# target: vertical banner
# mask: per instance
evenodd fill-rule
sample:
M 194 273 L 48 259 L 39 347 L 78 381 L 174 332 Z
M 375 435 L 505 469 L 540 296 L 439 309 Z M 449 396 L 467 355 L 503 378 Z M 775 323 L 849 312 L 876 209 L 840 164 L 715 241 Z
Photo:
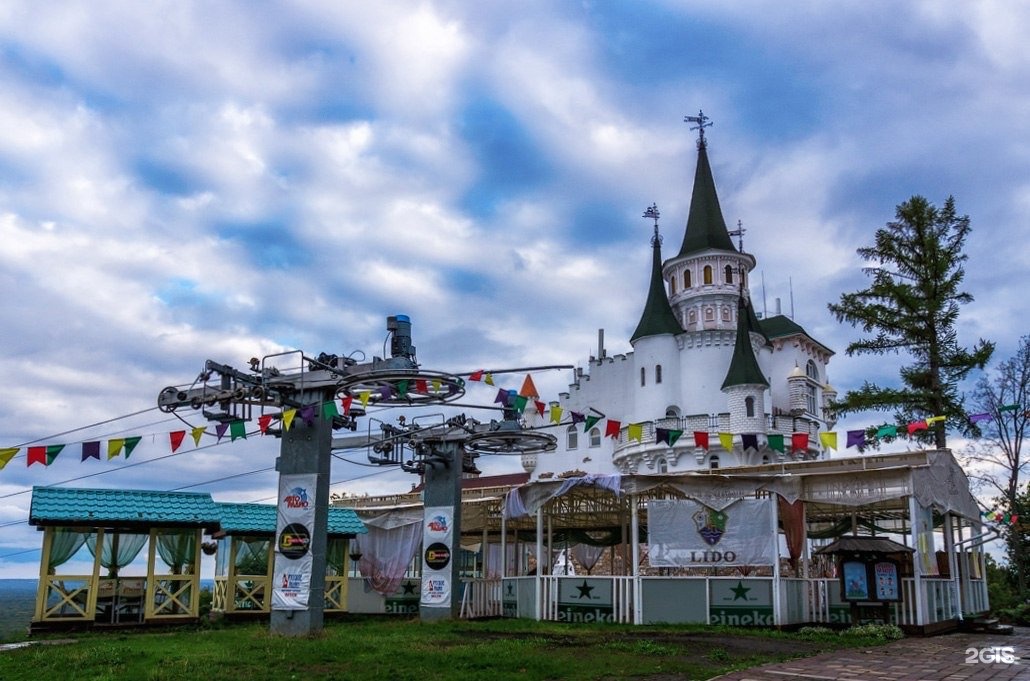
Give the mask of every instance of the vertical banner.
M 921 575 L 926 576 L 939 576 L 939 571 L 935 551 L 932 507 L 927 507 L 917 504 L 917 516 L 916 520 L 917 534 L 917 549 L 921 567 Z
M 425 606 L 447 607 L 451 605 L 452 586 L 451 581 L 451 565 L 453 544 L 453 509 L 448 506 L 425 507 L 423 525 L 423 543 L 424 549 L 423 572 L 420 603 Z
M 271 606 L 273 610 L 307 610 L 312 570 L 312 559 L 310 548 L 314 522 L 315 506 L 314 498 L 317 474 L 284 474 L 280 476 L 277 506 L 277 521 Z

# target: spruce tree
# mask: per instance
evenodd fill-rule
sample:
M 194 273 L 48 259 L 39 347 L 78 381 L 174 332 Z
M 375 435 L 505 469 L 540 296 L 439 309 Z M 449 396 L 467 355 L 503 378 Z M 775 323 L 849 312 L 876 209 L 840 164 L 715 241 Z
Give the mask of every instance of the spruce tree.
M 957 216 L 953 197 L 949 197 L 940 209 L 921 196 L 914 196 L 896 207 L 896 219 L 876 232 L 873 246 L 856 249 L 861 258 L 878 264 L 863 270 L 872 278 L 868 288 L 842 295 L 838 303 L 827 306 L 838 320 L 860 328 L 867 336 L 848 345 L 846 355 L 904 353 L 913 361 L 900 369 L 901 387 L 884 387 L 865 382 L 860 389 L 847 392 L 833 407 L 838 414 L 865 411 L 893 411 L 898 423 L 907 423 L 935 416 L 947 416 L 947 423 L 969 433 L 958 385 L 974 368 L 982 369 L 991 357 L 995 344 L 980 339 L 971 351 L 958 345 L 956 327 L 960 305 L 971 302 L 974 297 L 960 289 L 964 276 L 964 243 L 970 229 L 968 216 Z M 930 430 L 918 433 L 922 441 L 946 448 L 945 423 L 937 422 Z

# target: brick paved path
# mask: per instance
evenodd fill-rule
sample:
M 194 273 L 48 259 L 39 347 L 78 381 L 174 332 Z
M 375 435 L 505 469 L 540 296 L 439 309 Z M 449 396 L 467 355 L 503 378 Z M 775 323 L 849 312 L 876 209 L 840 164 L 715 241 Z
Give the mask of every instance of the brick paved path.
M 1030 628 L 1017 627 L 1013 635 L 971 634 L 950 634 L 931 637 L 913 637 L 875 648 L 853 648 L 787 662 L 770 664 L 717 677 L 718 681 L 784 681 L 788 679 L 848 681 L 880 680 L 915 681 L 1006 681 L 1019 679 L 1030 681 Z M 975 652 L 994 646 L 1013 648 L 1014 662 L 983 662 L 976 656 L 976 663 L 966 662 Z

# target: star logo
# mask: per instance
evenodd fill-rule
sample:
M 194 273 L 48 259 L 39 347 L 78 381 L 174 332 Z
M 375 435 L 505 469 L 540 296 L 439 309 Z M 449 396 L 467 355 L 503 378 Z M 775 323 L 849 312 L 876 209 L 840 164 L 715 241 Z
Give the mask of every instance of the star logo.
M 513 596 L 514 594 L 514 584 L 510 583 L 506 585 L 508 597 L 509 596 Z
M 584 579 L 583 584 L 575 588 L 580 592 L 578 598 L 582 599 L 585 598 L 591 598 L 591 593 L 595 587 L 589 586 Z
M 747 593 L 751 590 L 750 587 L 743 587 L 742 582 L 738 580 L 737 586 L 731 588 L 734 594 L 733 601 L 740 600 L 747 600 Z
M 410 581 L 404 583 L 402 587 L 404 595 L 415 595 L 415 584 Z

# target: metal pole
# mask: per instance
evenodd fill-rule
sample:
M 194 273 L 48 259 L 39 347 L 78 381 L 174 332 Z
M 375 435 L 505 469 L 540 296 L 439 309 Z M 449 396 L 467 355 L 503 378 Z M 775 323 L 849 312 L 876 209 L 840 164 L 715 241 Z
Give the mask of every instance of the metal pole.
M 641 585 L 639 571 L 639 513 L 637 499 L 637 495 L 630 495 L 631 513 L 632 568 L 631 572 L 633 580 L 633 624 L 642 624 Z

